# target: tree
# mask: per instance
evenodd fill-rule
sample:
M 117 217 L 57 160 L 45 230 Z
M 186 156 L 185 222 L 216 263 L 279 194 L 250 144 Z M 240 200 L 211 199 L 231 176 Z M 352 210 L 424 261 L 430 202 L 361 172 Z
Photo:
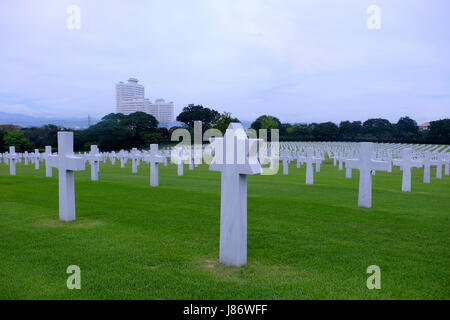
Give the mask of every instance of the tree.
M 388 120 L 384 119 L 377 118 L 375 119 L 370 119 L 366 120 L 363 124 L 363 128 L 364 138 L 366 140 L 372 141 L 385 142 L 393 140 L 394 136 L 394 132 L 395 128 Z
M 82 146 L 88 146 L 92 144 L 97 144 L 100 149 L 109 151 L 114 150 L 118 150 L 128 148 L 132 146 L 129 142 L 133 142 L 131 135 L 132 135 L 130 130 L 116 122 L 107 120 L 108 121 L 102 121 L 88 128 L 85 132 L 83 139 L 84 142 Z
M 326 123 L 321 123 L 314 126 L 312 130 L 312 134 L 313 134 L 315 140 L 325 141 L 329 141 L 336 140 L 338 136 L 339 132 L 339 129 L 337 125 L 331 122 L 324 122 Z
M 155 129 L 157 130 L 154 131 L 162 136 L 162 140 L 165 141 L 170 141 L 170 138 L 171 136 L 168 129 L 164 127 L 163 127 Z
M 395 126 L 397 139 L 401 142 L 415 142 L 419 135 L 419 128 L 416 121 L 406 116 L 401 118 L 400 118 L 396 125 Z
M 111 113 L 101 118 L 101 121 L 112 121 L 118 123 L 119 123 L 127 118 L 128 117 L 121 113 Z
M 251 128 L 256 130 L 257 131 L 261 129 L 278 129 L 281 127 L 281 123 L 278 118 L 268 115 L 264 115 L 259 117 L 251 124 Z
M 6 150 L 4 143 L 4 140 L 3 139 L 6 133 L 6 131 L 0 129 L 0 152 L 2 152 Z
M 120 125 L 123 125 L 131 131 L 131 135 L 136 144 L 137 148 L 143 146 L 144 142 L 143 136 L 148 133 L 152 133 L 157 128 L 158 122 L 155 117 L 149 114 L 142 112 L 134 112 L 129 115 L 123 120 L 120 123 Z
M 189 128 L 194 128 L 194 121 L 202 121 L 203 129 L 205 130 L 209 128 L 214 120 L 219 114 L 216 110 L 206 108 L 201 105 L 188 104 L 188 106 L 183 108 L 182 112 L 177 116 L 176 120 L 181 122 L 185 124 Z
M 229 112 L 224 112 L 221 114 L 217 115 L 213 122 L 212 123 L 212 128 L 218 129 L 219 130 L 224 134 L 226 130 L 231 122 L 240 122 L 237 118 L 233 118 Z
M 149 145 L 155 143 L 159 143 L 165 139 L 161 133 L 149 133 L 144 135 L 144 141 L 145 145 Z
M 12 146 L 16 146 L 16 151 L 22 152 L 33 149 L 33 146 L 28 139 L 24 137 L 24 135 L 23 131 L 19 130 L 14 130 L 16 131 L 7 131 L 3 138 L 3 142 L 6 147 Z
M 446 118 L 448 119 L 444 119 L 430 122 L 430 125 L 425 135 L 426 139 L 428 143 L 439 144 L 450 144 L 450 119 Z
M 342 121 L 339 126 L 339 139 L 343 140 L 352 141 L 356 141 L 361 132 L 362 126 L 361 121 L 352 121 L 354 122 L 346 121 Z
M 288 136 L 288 129 L 292 127 L 293 126 L 289 123 L 282 123 L 279 128 L 279 133 L 280 137 L 283 136 Z
M 41 127 L 22 128 L 24 135 L 31 143 L 36 146 L 34 147 L 43 149 L 45 146 L 49 145 L 53 147 L 57 147 L 57 132 L 64 129 L 55 125 L 49 124 Z

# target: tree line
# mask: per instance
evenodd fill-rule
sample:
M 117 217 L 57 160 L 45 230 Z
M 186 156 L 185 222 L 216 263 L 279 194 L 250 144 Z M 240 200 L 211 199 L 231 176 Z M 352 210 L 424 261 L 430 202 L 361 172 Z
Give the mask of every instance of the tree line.
M 31 151 L 36 148 L 42 150 L 47 145 L 57 148 L 57 132 L 63 130 L 74 131 L 74 147 L 76 151 L 88 151 L 91 145 L 95 144 L 102 150 L 110 151 L 114 150 L 129 149 L 133 147 L 146 148 L 152 143 L 158 143 L 163 145 L 176 143 L 171 140 L 171 134 L 175 129 L 184 128 L 190 131 L 193 138 L 194 121 L 202 121 L 202 131 L 212 128 L 217 129 L 224 133 L 230 122 L 241 122 L 228 112 L 220 113 L 216 110 L 198 105 L 190 104 L 183 109 L 176 119 L 184 125 L 179 127 L 165 128 L 158 128 L 158 121 L 151 115 L 141 112 L 137 112 L 127 115 L 116 113 L 112 113 L 105 116 L 98 123 L 83 130 L 75 130 L 61 127 L 50 124 L 40 127 L 21 128 L 13 125 L 6 125 L 0 126 L 0 152 L 7 151 L 9 146 L 15 146 L 18 152 Z M 265 129 L 278 129 L 280 141 L 364 141 L 398 143 L 417 143 L 450 144 L 450 119 L 444 119 L 430 122 L 428 130 L 420 131 L 416 121 L 406 116 L 393 123 L 385 119 L 377 118 L 364 121 L 343 121 L 338 124 L 332 122 L 314 123 L 281 123 L 279 119 L 270 115 L 262 115 L 250 124 L 254 130 Z

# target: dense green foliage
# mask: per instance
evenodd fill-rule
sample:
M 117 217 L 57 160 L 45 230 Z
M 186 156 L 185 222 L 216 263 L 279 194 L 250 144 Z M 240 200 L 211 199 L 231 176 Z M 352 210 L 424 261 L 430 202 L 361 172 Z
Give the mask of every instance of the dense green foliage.
M 380 142 L 403 143 L 421 143 L 444 144 L 450 144 L 450 119 L 439 120 L 430 122 L 430 126 L 428 130 L 424 131 L 420 131 L 416 121 L 408 117 L 402 117 L 396 124 L 392 123 L 385 119 L 369 119 L 362 123 L 359 121 L 342 121 L 338 126 L 332 122 L 305 124 L 298 123 L 294 124 L 281 124 L 280 129 L 280 140 L 289 141 L 365 141 Z
M 9 146 L 15 146 L 17 152 L 23 152 L 27 150 L 32 150 L 33 146 L 28 139 L 24 137 L 24 132 L 20 130 L 15 130 L 13 131 L 6 131 L 3 136 L 3 144 L 5 148 L 9 148 Z
M 127 168 L 101 164 L 100 182 L 91 182 L 89 169 L 75 174 L 77 221 L 69 223 L 58 222 L 58 187 L 56 169 L 52 178 L 45 178 L 45 168 L 36 171 L 33 166 L 17 165 L 17 176 L 10 177 L 7 165 L 0 164 L 0 277 L 0 299 L 446 299 L 450 299 L 448 269 L 450 264 L 449 243 L 450 184 L 448 176 L 436 181 L 433 170 L 431 184 L 422 184 L 422 170 L 413 170 L 411 193 L 401 193 L 401 172 L 395 167 L 392 173 L 377 172 L 373 179 L 373 209 L 357 208 L 358 174 L 355 169 L 352 179 L 344 179 L 345 173 L 328 164 L 322 165 L 321 172 L 315 175 L 315 185 L 305 185 L 305 166 L 299 169 L 291 165 L 288 176 L 248 176 L 248 265 L 241 268 L 226 267 L 219 264 L 220 173 L 209 171 L 204 164 L 178 178 L 176 165 L 160 166 L 160 187 L 149 188 L 149 166 L 143 162 L 136 175 L 131 174 L 131 165 L 128 161 Z M 381 290 L 367 290 L 367 267 L 375 264 L 381 268 Z M 67 290 L 68 265 L 78 265 L 81 270 L 81 290 Z
M 359 121 L 342 121 L 339 126 L 332 122 L 304 124 L 300 123 L 281 123 L 278 118 L 268 115 L 264 115 L 257 118 L 250 126 L 254 129 L 279 129 L 279 137 L 281 141 L 362 141 L 404 143 L 417 143 L 450 144 L 450 118 L 431 122 L 428 130 L 420 132 L 416 121 L 408 117 L 401 117 L 397 123 L 391 123 L 385 119 L 369 119 L 363 122 Z M 101 150 L 109 151 L 114 150 L 148 147 L 151 143 L 167 144 L 176 143 L 171 141 L 172 132 L 179 127 L 165 128 L 158 128 L 158 121 L 152 116 L 142 112 L 137 112 L 127 116 L 120 114 L 111 113 L 103 117 L 100 122 L 84 130 L 75 130 L 75 150 L 80 151 L 88 151 L 91 144 L 97 144 Z M 35 127 L 18 129 L 0 130 L 0 152 L 6 150 L 9 145 L 16 145 L 18 152 L 38 148 L 43 150 L 46 144 L 56 148 L 57 131 L 64 129 L 53 125 L 47 125 L 39 128 Z M 194 136 L 193 127 L 195 121 L 202 121 L 202 132 L 210 128 L 215 128 L 224 133 L 230 122 L 239 120 L 227 112 L 220 113 L 215 110 L 198 105 L 189 104 L 176 119 L 184 123 L 184 127 L 190 131 L 192 140 Z M 22 130 L 23 133 L 10 133 Z
M 208 129 L 219 114 L 219 112 L 215 110 L 203 107 L 202 105 L 189 104 L 188 106 L 183 108 L 182 112 L 177 116 L 176 120 L 180 122 L 184 123 L 187 128 L 194 128 L 194 121 L 201 121 L 203 126 L 203 130 Z
M 220 130 L 223 134 L 227 131 L 226 130 L 231 122 L 240 122 L 239 119 L 232 117 L 231 113 L 227 112 L 223 112 L 222 114 L 218 114 L 212 123 L 212 128 Z
M 450 142 L 450 119 L 445 119 L 443 120 L 430 122 L 430 126 L 426 136 L 428 136 L 430 141 L 435 141 L 435 143 L 449 144 Z
M 269 129 L 267 130 L 274 129 L 280 129 L 281 125 L 281 123 L 278 118 L 268 115 L 264 115 L 259 117 L 251 124 L 251 128 L 256 130 L 265 129 Z

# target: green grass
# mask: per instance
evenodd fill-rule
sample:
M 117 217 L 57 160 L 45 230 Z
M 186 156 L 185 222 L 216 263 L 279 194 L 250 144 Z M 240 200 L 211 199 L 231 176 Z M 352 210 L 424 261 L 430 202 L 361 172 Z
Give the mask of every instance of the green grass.
M 248 177 L 248 265 L 242 268 L 226 267 L 218 263 L 220 202 L 220 175 L 203 165 L 192 172 L 185 167 L 185 176 L 177 177 L 176 166 L 160 167 L 160 187 L 149 188 L 149 166 L 141 163 L 138 175 L 132 175 L 129 161 L 127 168 L 101 164 L 100 182 L 90 182 L 90 169 L 76 173 L 76 195 L 77 221 L 69 223 L 58 222 L 58 199 L 57 170 L 53 171 L 54 178 L 45 178 L 45 167 L 36 172 L 33 166 L 17 165 L 17 176 L 11 178 L 6 164 L 0 164 L 0 299 L 450 299 L 450 176 L 437 181 L 433 174 L 431 185 L 422 184 L 422 170 L 413 170 L 412 193 L 401 193 L 401 172 L 395 168 L 392 174 L 378 172 L 373 180 L 373 209 L 357 208 L 358 173 L 354 170 L 352 179 L 345 179 L 345 173 L 330 165 L 322 165 L 321 173 L 315 174 L 315 185 L 305 185 L 305 166 L 297 170 L 293 164 L 288 175 Z M 66 269 L 70 264 L 81 267 L 81 290 L 68 290 Z M 374 264 L 381 268 L 381 290 L 367 290 L 367 267 Z

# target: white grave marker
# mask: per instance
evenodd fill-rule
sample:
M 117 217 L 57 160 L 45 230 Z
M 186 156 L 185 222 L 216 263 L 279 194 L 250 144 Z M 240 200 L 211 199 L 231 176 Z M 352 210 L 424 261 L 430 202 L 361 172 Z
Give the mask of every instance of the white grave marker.
M 91 145 L 90 148 L 90 152 L 87 158 L 88 158 L 91 168 L 91 181 L 97 181 L 99 180 L 98 176 L 99 170 L 99 165 L 101 158 L 97 145 Z
M 19 155 L 15 152 L 15 148 L 14 146 L 10 146 L 9 149 L 9 154 L 8 152 L 7 157 L 10 167 L 10 174 L 11 176 L 15 176 L 16 174 L 16 164 L 19 158 Z
M 371 158 L 373 151 L 373 143 L 369 142 L 360 142 L 360 152 L 358 160 L 354 159 L 347 159 L 346 164 L 349 167 L 353 169 L 358 169 L 360 172 L 359 182 L 358 207 L 371 208 L 372 204 L 372 174 L 376 171 L 388 171 L 388 163 L 384 161 L 371 160 Z
M 158 163 L 163 163 L 165 159 L 165 157 L 161 156 L 158 152 L 158 144 L 151 144 L 150 147 L 150 154 L 147 156 L 150 163 L 150 186 L 158 186 L 159 184 L 159 172 Z
M 59 217 L 61 221 L 74 221 L 76 217 L 75 214 L 75 200 L 74 177 L 74 171 L 80 171 L 85 170 L 84 159 L 73 154 L 73 132 L 58 132 L 58 154 L 49 156 L 49 166 L 58 169 L 59 183 Z
M 411 192 L 411 169 L 414 168 L 418 168 L 422 167 L 422 161 L 418 161 L 412 160 L 412 151 L 414 151 L 410 148 L 406 148 L 402 150 L 402 156 L 401 160 L 394 160 L 394 165 L 399 166 L 400 166 L 400 170 L 403 172 L 402 177 L 402 192 Z
M 34 156 L 35 165 L 35 169 L 38 170 L 40 169 L 40 156 L 39 149 L 35 149 L 33 156 Z
M 221 171 L 221 204 L 220 227 L 220 262 L 224 264 L 238 267 L 247 264 L 247 175 L 261 174 L 262 170 L 261 166 L 257 159 L 256 154 L 252 157 L 249 153 L 257 143 L 256 139 L 248 139 L 248 138 L 241 123 L 231 123 L 226 131 L 224 138 L 216 138 L 212 139 L 215 155 L 208 170 Z
M 52 177 L 52 169 L 49 165 L 49 157 L 52 153 L 52 149 L 51 146 L 45 146 L 45 152 L 44 156 L 46 169 L 46 177 Z

